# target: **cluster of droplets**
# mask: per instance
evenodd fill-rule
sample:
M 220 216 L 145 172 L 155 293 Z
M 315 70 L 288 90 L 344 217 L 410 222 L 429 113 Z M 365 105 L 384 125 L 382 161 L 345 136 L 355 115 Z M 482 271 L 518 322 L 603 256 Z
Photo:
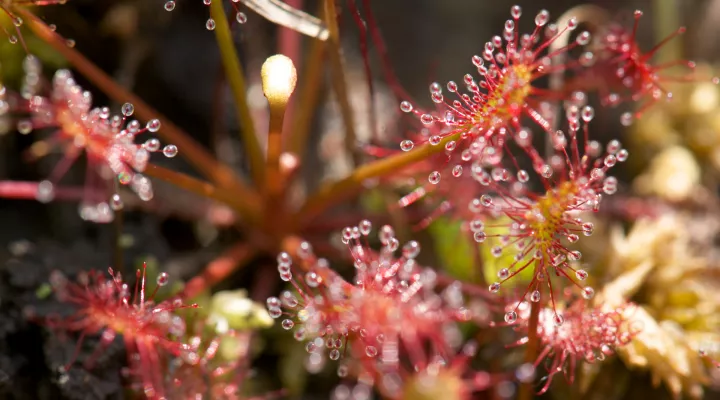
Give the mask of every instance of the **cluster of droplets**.
M 235 12 L 235 21 L 240 24 L 243 24 L 247 22 L 247 16 L 244 12 L 239 9 L 239 4 L 242 0 L 231 0 L 230 3 L 233 7 Z M 164 4 L 164 9 L 167 11 L 172 11 L 176 8 L 177 2 L 174 0 L 167 0 Z M 206 29 L 210 31 L 214 30 L 216 26 L 216 21 L 211 17 L 207 19 L 205 25 Z M 204 5 L 209 6 L 211 5 L 213 0 L 202 0 Z M 217 1 L 223 1 L 221 0 L 214 0 Z
M 390 225 L 381 227 L 378 236 L 382 245 L 379 251 L 372 250 L 364 243 L 372 228 L 371 222 L 365 220 L 354 226 L 342 229 L 342 241 L 347 245 L 353 260 L 356 273 L 352 285 L 328 268 L 327 260 L 315 258 L 309 243 L 299 245 L 298 256 L 303 273 L 300 279 L 293 278 L 293 260 L 286 252 L 278 255 L 278 269 L 281 279 L 291 283 L 295 291 L 286 290 L 278 297 L 271 297 L 266 301 L 271 318 L 284 318 L 280 325 L 287 330 L 294 330 L 295 340 L 306 342 L 306 350 L 309 354 L 305 367 L 310 371 L 317 371 L 324 365 L 326 357 L 334 361 L 344 356 L 359 360 L 368 365 L 394 366 L 398 363 L 398 353 L 402 346 L 417 346 L 425 340 L 437 340 L 439 331 L 443 341 L 456 342 L 460 336 L 453 323 L 460 320 L 465 321 L 470 317 L 458 285 L 450 285 L 439 294 L 434 293 L 436 274 L 430 269 L 420 268 L 415 259 L 419 255 L 420 245 L 412 240 L 401 246 Z M 440 346 L 449 346 L 444 342 Z
M 5 34 L 11 44 L 16 44 L 21 43 L 25 48 L 26 46 L 22 37 L 20 29 L 24 23 L 23 19 L 18 15 L 13 7 L 30 7 L 39 6 L 62 5 L 68 2 L 66 0 L 5 0 L 4 2 L 0 2 L 0 13 L 4 13 L 11 20 L 15 33 L 12 33 L 2 25 L 0 28 Z M 71 39 L 65 40 L 67 46 L 72 47 L 75 45 L 75 41 Z M 56 27 L 53 23 L 47 26 L 51 31 L 55 31 Z
M 160 396 L 164 393 L 164 385 L 161 359 L 165 356 L 179 356 L 192 350 L 191 346 L 168 337 L 182 337 L 186 331 L 185 320 L 173 312 L 186 308 L 197 308 L 196 304 L 186 305 L 179 297 L 156 303 L 154 299 L 159 288 L 169 284 L 169 277 L 167 273 L 160 273 L 156 279 L 157 286 L 150 294 L 146 294 L 146 265 L 142 271 L 138 270 L 134 290 L 124 281 L 121 274 L 109 268 L 110 280 L 95 271 L 79 274 L 76 282 L 71 282 L 62 274 L 56 271 L 51 274 L 50 283 L 59 300 L 70 303 L 78 308 L 76 314 L 67 320 L 57 319 L 48 320 L 48 324 L 53 328 L 80 333 L 80 342 L 87 335 L 100 333 L 101 340 L 98 349 L 90 359 L 85 362 L 86 367 L 91 368 L 95 357 L 114 340 L 117 335 L 124 335 L 129 365 L 133 367 L 129 377 L 137 382 L 137 386 Z M 75 360 L 71 359 L 62 369 L 66 371 Z
M 39 183 L 36 198 L 42 202 L 50 202 L 55 196 L 55 187 L 81 150 L 86 153 L 91 174 L 97 174 L 107 182 L 113 175 L 121 185 L 128 186 L 145 202 L 153 198 L 152 182 L 142 174 L 148 164 L 151 153 L 158 152 L 169 158 L 176 157 L 179 148 L 171 144 L 163 146 L 157 138 L 151 138 L 140 144 L 135 143 L 135 137 L 145 133 L 156 133 L 162 125 L 159 120 L 153 119 L 143 125 L 138 121 L 130 118 L 134 113 L 134 105 L 126 103 L 121 106 L 121 115 L 113 115 L 107 107 L 92 107 L 92 95 L 77 84 L 68 70 L 60 70 L 54 75 L 50 97 L 45 97 L 37 94 L 41 90 L 40 67 L 36 58 L 29 56 L 24 63 L 26 74 L 21 94 L 27 104 L 28 117 L 18 119 L 17 128 L 21 134 L 29 134 L 34 129 L 50 129 L 54 131 L 53 141 L 65 145 L 65 158 L 55 168 L 48 179 Z M 115 189 L 99 183 L 100 188 L 90 187 L 80 206 L 81 218 L 97 222 L 108 222 L 112 220 L 115 212 L 123 207 L 122 199 Z M 109 201 L 103 199 L 102 192 L 112 191 Z M 45 144 L 34 148 L 46 149 Z
M 545 393 L 550 386 L 553 375 L 566 370 L 565 365 L 570 364 L 570 374 L 574 374 L 574 367 L 578 360 L 590 363 L 603 360 L 608 356 L 614 354 L 614 349 L 628 344 L 642 327 L 631 321 L 632 304 L 624 304 L 614 309 L 605 309 L 600 306 L 591 307 L 587 301 L 580 299 L 570 300 L 569 305 L 562 315 L 548 307 L 540 310 L 537 329 L 541 347 L 535 366 L 547 360 L 548 379 L 539 394 Z M 520 311 L 520 316 L 508 322 L 527 335 L 531 308 L 527 302 L 521 302 L 516 308 Z M 527 344 L 527 336 L 517 341 L 516 345 Z
M 653 57 L 665 44 L 686 31 L 686 27 L 680 27 L 647 52 L 643 52 L 638 45 L 636 36 L 638 31 L 639 21 L 644 13 L 638 9 L 634 13 L 635 22 L 631 31 L 618 24 L 609 24 L 598 38 L 597 46 L 602 54 L 602 62 L 598 63 L 597 68 L 602 70 L 594 75 L 604 78 L 608 82 L 604 85 L 607 89 L 601 94 L 603 104 L 614 107 L 625 101 L 642 102 L 634 112 L 623 112 L 620 118 L 621 125 L 629 126 L 650 107 L 659 101 L 672 99 L 672 94 L 664 86 L 665 82 L 697 81 L 707 79 L 696 75 L 696 62 L 685 60 L 678 60 L 656 65 L 651 64 Z M 680 66 L 684 67 L 688 70 L 684 75 L 674 76 L 665 75 L 663 71 Z M 716 77 L 712 77 L 710 81 L 717 85 L 720 80 Z
M 545 89 L 539 90 L 532 85 L 535 80 L 556 73 L 563 73 L 566 69 L 587 68 L 594 64 L 593 52 L 584 51 L 577 60 L 560 63 L 556 61 L 573 48 L 588 45 L 592 36 L 586 31 L 581 32 L 568 44 L 552 48 L 564 35 L 568 35 L 579 26 L 577 19 L 571 17 L 564 28 L 549 22 L 549 13 L 544 9 L 535 16 L 535 30 L 529 34 L 519 34 L 518 22 L 522 13 L 519 5 L 511 8 L 511 18 L 506 21 L 502 36 L 495 36 L 487 42 L 481 55 L 474 55 L 471 60 L 479 75 L 479 80 L 469 73 L 464 76 L 462 84 L 451 81 L 446 84 L 447 91 L 458 98 L 450 101 L 443 95 L 443 86 L 435 81 L 430 86 L 430 96 L 440 111 L 435 113 L 418 110 L 408 100 L 400 103 L 401 112 L 416 114 L 424 127 L 417 138 L 403 140 L 400 144 L 401 151 L 412 151 L 417 142 L 440 147 L 447 157 L 442 160 L 442 168 L 456 179 L 487 165 L 499 165 L 506 156 L 508 139 L 512 139 L 531 160 L 536 170 L 544 169 L 547 175 L 552 167 L 546 164 L 533 145 L 532 129 L 521 125 L 521 118 L 529 118 L 547 134 L 552 136 L 551 127 L 557 113 L 552 104 L 564 92 Z M 435 168 L 427 174 L 427 182 L 431 187 L 439 184 L 445 172 Z M 583 92 L 573 92 L 570 97 L 570 104 L 580 104 L 586 97 Z M 405 206 L 420 197 L 416 192 L 402 199 L 400 203 Z M 524 171 L 519 171 L 519 180 L 526 181 L 530 176 Z M 437 189 L 423 188 L 423 193 Z M 453 157 L 454 152 L 459 152 L 459 159 Z
M 572 266 L 583 257 L 579 251 L 568 249 L 566 243 L 572 244 L 577 242 L 581 236 L 591 236 L 594 230 L 593 222 L 583 220 L 582 213 L 598 211 L 603 195 L 611 195 L 617 191 L 617 179 L 607 174 L 608 170 L 628 158 L 628 153 L 617 140 L 610 141 L 606 148 L 606 154 L 601 156 L 601 145 L 588 139 L 587 123 L 593 119 L 594 111 L 588 106 L 581 108 L 573 104 L 566 109 L 569 127 L 568 134 L 558 131 L 552 137 L 556 154 L 547 162 L 536 165 L 535 170 L 546 189 L 545 193 L 536 194 L 531 191 L 528 184 L 530 173 L 521 169 L 514 174 L 499 165 L 487 170 L 477 164 L 473 165 L 473 178 L 485 188 L 485 193 L 469 202 L 468 211 L 474 216 L 466 223 L 475 241 L 481 243 L 492 237 L 490 255 L 500 257 L 509 251 L 514 253 L 513 261 L 497 273 L 499 281 L 489 285 L 489 292 L 498 293 L 502 284 L 527 268 L 533 268 L 535 272 L 529 291 L 530 301 L 540 301 L 539 285 L 544 281 L 553 290 L 547 271 L 551 269 L 559 276 L 563 276 L 580 288 L 584 297 L 589 300 L 594 294 L 594 289 L 580 284 L 588 277 L 587 272 Z M 585 147 L 582 153 L 579 148 L 578 137 L 582 133 L 585 137 Z M 518 316 L 513 312 L 506 315 L 506 322 L 512 322 Z M 490 218 L 493 232 L 488 232 L 486 225 Z M 498 222 L 504 219 L 510 222 Z
M 242 384 L 246 371 L 243 364 L 246 360 L 250 337 L 248 333 L 244 333 L 233 330 L 207 326 L 207 321 L 201 320 L 187 328 L 186 341 L 188 349 L 178 357 L 173 357 L 169 362 L 167 378 L 167 398 L 188 400 L 209 397 L 215 399 L 235 400 L 241 398 Z M 227 348 L 232 346 L 232 351 L 226 351 L 224 355 L 221 347 Z
M 568 65 L 552 66 L 551 56 L 541 56 L 541 52 L 558 39 L 564 32 L 576 29 L 578 24 L 574 17 L 562 31 L 556 24 L 549 24 L 549 13 L 543 9 L 535 17 L 536 30 L 532 33 L 520 35 L 518 31 L 518 21 L 521 15 L 520 6 L 514 6 L 511 10 L 512 19 L 506 20 L 502 37 L 495 36 L 485 44 L 482 55 L 474 55 L 471 60 L 481 78 L 478 82 L 470 73 L 462 78 L 466 93 L 461 93 L 459 84 L 453 81 L 446 83 L 447 91 L 457 96 L 455 100 L 449 101 L 444 97 L 442 85 L 436 82 L 430 85 L 430 96 L 442 111 L 438 115 L 416 109 L 409 101 L 401 101 L 400 108 L 404 113 L 415 113 L 426 128 L 420 140 L 433 146 L 444 144 L 446 152 L 453 152 L 461 139 L 467 142 L 462 148 L 463 161 L 484 156 L 484 152 L 501 151 L 504 136 L 519 132 L 518 118 L 523 115 L 529 116 L 546 131 L 553 114 L 549 103 L 535 91 L 531 84 L 537 78 L 566 69 Z M 581 32 L 573 43 L 554 52 L 553 57 L 576 46 L 584 46 L 590 42 L 589 32 Z M 399 144 L 402 151 L 411 151 L 415 145 L 414 140 L 406 139 Z M 586 52 L 581 58 L 581 64 L 589 65 L 592 55 Z M 435 185 L 439 180 L 439 174 L 432 173 L 429 179 Z M 453 176 L 461 175 L 461 167 L 453 169 Z M 431 129 L 436 122 L 442 125 L 440 130 Z M 540 31 L 545 30 L 543 41 Z

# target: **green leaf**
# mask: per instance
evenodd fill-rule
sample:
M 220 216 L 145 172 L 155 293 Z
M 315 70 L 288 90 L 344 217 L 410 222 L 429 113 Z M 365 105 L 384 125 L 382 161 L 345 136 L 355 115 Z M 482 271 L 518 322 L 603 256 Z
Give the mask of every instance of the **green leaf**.
M 52 292 L 53 291 L 52 286 L 48 283 L 43 283 L 43 284 L 39 286 L 36 290 L 35 294 L 38 299 L 44 299 L 48 297 Z
M 13 86 L 18 86 L 22 80 L 24 73 L 22 66 L 22 62 L 27 55 L 25 50 L 20 42 L 13 44 L 8 41 L 6 37 L 0 40 L 0 54 L 2 54 L 2 65 L 0 65 L 0 83 L 7 83 Z M 21 32 L 30 53 L 40 60 L 43 67 L 51 71 L 67 66 L 67 61 L 47 43 L 36 37 L 27 29 L 22 27 Z M 8 28 L 11 33 L 17 36 L 17 32 L 5 13 L 0 13 L 0 24 Z
M 280 362 L 279 374 L 283 387 L 287 389 L 291 394 L 298 395 L 304 392 L 307 381 L 307 371 L 305 367 L 305 361 L 308 355 L 304 347 L 295 341 L 287 340 L 286 342 L 289 346 L 284 349 L 284 356 Z
M 477 274 L 474 257 L 473 242 L 462 229 L 461 222 L 452 221 L 447 218 L 437 218 L 428 228 L 430 235 L 434 238 L 435 250 L 441 265 L 449 274 L 455 278 L 466 281 L 475 281 L 477 278 Z
M 482 262 L 482 272 L 486 282 L 493 282 L 498 281 L 497 275 L 501 269 L 508 268 L 512 271 L 524 265 L 531 260 L 531 254 L 516 263 L 514 258 L 518 251 L 513 245 L 507 246 L 500 257 L 494 257 L 491 252 L 492 248 L 501 244 L 500 238 L 495 236 L 507 234 L 509 225 L 512 221 L 506 217 L 495 219 L 489 219 L 485 221 L 485 232 L 488 238 L 482 243 L 478 244 L 462 229 L 462 223 L 453 221 L 447 218 L 438 218 L 429 226 L 428 231 L 434 239 L 436 253 L 442 267 L 454 278 L 470 282 L 477 281 L 480 268 L 477 264 L 474 246 L 478 246 L 479 252 Z M 507 287 L 523 286 L 529 283 L 533 275 L 532 264 L 503 285 Z
M 242 289 L 231 291 L 219 291 L 212 296 L 210 308 L 210 320 L 216 323 L 228 326 L 232 329 L 237 330 L 242 330 L 263 329 L 272 326 L 274 321 L 270 316 L 264 306 L 251 300 L 247 296 L 247 292 Z
M 507 217 L 501 217 L 496 219 L 489 219 L 485 221 L 485 231 L 487 238 L 481 245 L 481 255 L 483 262 L 483 269 L 486 282 L 494 282 L 498 281 L 498 273 L 501 269 L 506 268 L 510 269 L 511 274 L 519 268 L 523 266 L 532 259 L 532 253 L 522 259 L 516 262 L 515 257 L 520 251 L 513 245 L 503 246 L 499 236 L 508 234 L 509 226 L 513 221 Z M 503 288 L 511 288 L 519 286 L 526 286 L 532 280 L 534 268 L 532 264 L 503 284 Z M 491 251 L 494 246 L 501 246 L 505 249 L 499 258 L 492 255 Z

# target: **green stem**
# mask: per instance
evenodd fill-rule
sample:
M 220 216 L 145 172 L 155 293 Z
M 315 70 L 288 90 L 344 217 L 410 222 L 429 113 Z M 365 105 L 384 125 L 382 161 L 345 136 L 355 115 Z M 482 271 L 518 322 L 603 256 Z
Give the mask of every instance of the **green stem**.
M 212 1 L 211 6 L 211 16 L 215 22 L 215 33 L 225 72 L 226 77 L 235 101 L 237 116 L 240 125 L 243 144 L 249 159 L 252 174 L 255 184 L 261 187 L 264 177 L 264 158 L 258 142 L 254 125 L 246 99 L 247 93 L 244 72 L 236 51 L 235 45 L 222 1 Z
M 432 155 L 443 151 L 447 142 L 458 140 L 463 132 L 457 132 L 442 139 L 440 143 L 436 145 L 425 144 L 411 151 L 398 154 L 363 165 L 357 168 L 346 178 L 323 186 L 312 196 L 306 202 L 296 215 L 297 223 L 302 226 L 315 218 L 323 211 L 350 195 L 361 187 L 366 180 L 390 175 L 407 166 L 423 160 Z
M 655 34 L 656 40 L 659 42 L 677 30 L 681 24 L 680 8 L 678 2 L 674 0 L 654 0 L 654 5 L 653 9 Z M 682 40 L 675 39 L 664 44 L 657 52 L 657 63 L 660 64 L 677 60 L 682 59 Z
M 324 0 L 324 18 L 329 32 L 328 45 L 330 63 L 332 70 L 332 77 L 331 81 L 340 109 L 345 126 L 346 133 L 345 138 L 345 144 L 346 150 L 351 157 L 355 165 L 358 165 L 357 153 L 355 150 L 356 140 L 355 123 L 352 110 L 349 99 L 345 71 L 344 59 L 340 42 L 339 31 L 337 20 L 337 13 L 335 5 L 335 0 Z

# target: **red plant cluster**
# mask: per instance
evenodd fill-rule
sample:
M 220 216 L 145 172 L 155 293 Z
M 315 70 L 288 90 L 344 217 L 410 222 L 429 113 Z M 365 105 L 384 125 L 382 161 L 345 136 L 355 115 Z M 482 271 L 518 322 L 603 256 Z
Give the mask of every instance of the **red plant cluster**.
M 15 119 L 18 131 L 22 134 L 28 134 L 35 130 L 50 130 L 51 136 L 35 143 L 30 150 L 30 158 L 37 158 L 50 154 L 57 149 L 63 153 L 63 158 L 54 168 L 47 180 L 39 182 L 35 196 L 39 201 L 48 202 L 55 197 L 59 182 L 79 156 L 84 152 L 87 158 L 87 174 L 79 212 L 83 219 L 101 223 L 113 221 L 114 211 L 123 207 L 123 203 L 115 187 L 117 183 L 130 187 L 142 200 L 150 200 L 153 196 L 152 183 L 143 174 L 152 153 L 161 152 L 167 157 L 175 157 L 179 151 L 175 145 L 167 145 L 162 148 L 159 139 L 151 138 L 140 144 L 134 143 L 137 136 L 158 131 L 162 125 L 158 119 L 149 120 L 144 126 L 138 121 L 130 118 L 134 111 L 133 104 L 126 103 L 122 106 L 121 115 L 112 115 L 108 107 L 92 107 L 92 95 L 77 84 L 68 70 L 57 70 L 51 83 L 44 82 L 40 76 L 41 68 L 38 60 L 30 55 L 24 60 L 25 82 L 22 94 L 5 93 L 4 98 L 0 98 L 0 114 L 10 113 Z M 13 187 L 13 182 L 3 182 L 5 197 L 16 197 L 27 195 L 20 185 Z
M 486 389 L 490 384 L 489 373 L 468 371 L 467 358 L 475 347 L 470 345 L 464 352 L 456 354 L 461 336 L 456 323 L 470 320 L 470 314 L 458 285 L 450 285 L 441 291 L 437 290 L 436 274 L 432 269 L 420 267 L 416 259 L 420 251 L 419 243 L 411 241 L 401 246 L 391 227 L 387 225 L 381 227 L 378 235 L 383 247 L 378 251 L 372 250 L 367 243 L 372 224 L 365 219 L 357 226 L 343 229 L 343 241 L 347 246 L 355 268 L 355 277 L 350 283 L 330 269 L 326 260 L 315 257 L 308 242 L 302 243 L 298 252 L 299 266 L 294 267 L 291 256 L 282 252 L 277 259 L 281 279 L 294 285 L 295 293 L 286 290 L 278 297 L 268 298 L 267 303 L 271 316 L 278 318 L 285 317 L 281 323 L 283 329 L 294 330 L 295 339 L 305 342 L 309 355 L 308 362 L 315 370 L 324 364 L 325 353 L 332 360 L 343 358 L 359 361 L 358 373 L 367 374 L 376 379 L 382 390 L 391 392 L 391 397 L 396 398 L 404 390 L 413 390 L 410 386 L 402 385 L 399 381 L 417 379 L 409 375 L 430 374 L 457 381 L 459 390 L 468 395 L 473 391 Z M 415 370 L 405 373 L 405 360 L 401 355 L 407 356 Z
M 109 269 L 110 280 L 94 271 L 79 276 L 77 283 L 68 281 L 62 274 L 56 271 L 51 277 L 51 283 L 57 297 L 62 301 L 76 305 L 80 309 L 71 318 L 63 320 L 51 320 L 50 324 L 55 328 L 80 333 L 76 354 L 65 369 L 69 368 L 81 347 L 83 339 L 86 335 L 101 335 L 101 342 L 97 349 L 85 363 L 87 367 L 92 366 L 94 360 L 118 335 L 122 335 L 125 344 L 132 375 L 148 398 L 155 399 L 164 397 L 165 378 L 162 373 L 166 356 L 179 356 L 193 351 L 192 347 L 170 338 L 170 336 L 182 336 L 186 328 L 185 321 L 173 313 L 179 309 L 197 307 L 197 304 L 185 305 L 180 298 L 155 303 L 154 298 L 159 288 L 170 282 L 167 273 L 161 273 L 157 279 L 157 285 L 150 295 L 146 294 L 146 269 L 144 265 L 142 272 L 138 269 L 134 289 L 125 283 L 120 273 Z
M 603 360 L 614 353 L 614 348 L 628 344 L 641 328 L 631 320 L 633 304 L 625 304 L 613 310 L 606 310 L 601 306 L 593 306 L 583 299 L 572 299 L 568 296 L 568 305 L 563 314 L 563 323 L 559 324 L 555 309 L 545 308 L 540 310 L 537 331 L 540 341 L 541 350 L 534 364 L 535 369 L 544 363 L 548 372 L 546 381 L 538 394 L 544 393 L 550 388 L 554 375 L 563 372 L 569 383 L 573 383 L 578 362 L 583 361 L 590 363 Z M 522 301 L 507 307 L 520 311 L 519 317 L 512 325 L 525 336 L 518 340 L 515 345 L 527 345 L 530 314 L 530 303 Z

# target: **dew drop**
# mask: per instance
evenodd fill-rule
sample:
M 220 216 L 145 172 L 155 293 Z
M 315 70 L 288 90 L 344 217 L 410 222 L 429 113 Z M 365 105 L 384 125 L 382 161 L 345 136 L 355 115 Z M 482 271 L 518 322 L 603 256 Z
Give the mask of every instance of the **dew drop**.
M 434 171 L 430 173 L 428 177 L 428 181 L 432 184 L 436 185 L 437 184 L 440 182 L 441 176 L 440 172 L 436 171 Z
M 455 165 L 452 170 L 452 175 L 455 177 L 459 177 L 462 175 L 463 171 L 463 167 L 460 165 Z
M 155 152 L 159 150 L 161 145 L 160 141 L 156 138 L 150 138 L 143 145 L 145 149 L 151 152 Z
M 211 31 L 215 29 L 216 25 L 216 23 L 214 19 L 210 18 L 206 21 L 205 27 L 206 25 L 206 29 Z
M 628 126 L 632 125 L 634 118 L 631 112 L 626 112 L 621 115 L 621 119 L 620 120 L 622 125 L 627 127 Z
M 629 152 L 625 149 L 620 149 L 616 155 L 617 161 L 622 162 L 626 161 L 629 155 Z
M 567 24 L 568 31 L 569 30 L 573 30 L 577 28 L 578 24 L 577 18 L 575 17 L 571 17 L 573 18 L 570 18 Z
M 236 21 L 241 24 L 245 24 L 247 21 L 247 15 L 243 12 L 237 12 L 236 15 Z
M 170 144 L 163 147 L 163 153 L 166 157 L 171 158 L 175 157 L 178 153 L 178 147 L 172 144 Z
M 493 204 L 492 198 L 490 196 L 486 195 L 482 195 L 480 201 L 483 206 L 487 207 L 491 207 Z
M 166 1 L 166 2 L 164 5 L 164 9 L 167 11 L 172 11 L 175 9 L 176 3 L 175 1 L 171 0 L 170 1 Z
M 485 232 L 479 231 L 481 232 L 475 232 L 473 236 L 473 238 L 477 243 L 481 243 L 485 241 L 487 237 Z
M 366 346 L 365 350 L 365 354 L 369 357 L 372 357 L 370 358 L 377 356 L 378 352 L 377 348 L 374 346 Z
M 292 320 L 288 319 L 284 319 L 281 323 L 282 328 L 286 330 L 289 330 L 293 328 L 295 324 L 294 323 Z
M 541 297 L 540 291 L 536 290 L 532 292 L 530 296 L 530 300 L 535 303 L 539 302 Z
M 403 246 L 402 252 L 403 256 L 404 257 L 408 259 L 412 259 L 418 256 L 420 252 L 420 244 L 416 241 L 413 240 L 408 242 Z
M 593 297 L 595 293 L 593 288 L 588 286 L 583 289 L 583 293 L 582 294 L 583 298 L 588 299 L 588 300 L 592 298 Z
M 118 182 L 124 185 L 128 185 L 132 181 L 132 177 L 131 174 L 126 171 L 122 172 L 118 174 Z
M 113 210 L 120 210 L 123 208 L 124 204 L 119 194 L 118 195 L 117 193 L 112 195 L 110 204 Z
M 168 284 L 169 282 L 169 275 L 165 272 L 163 272 L 159 274 L 156 281 L 158 286 L 164 286 Z
M 606 156 L 604 160 L 604 165 L 609 168 L 613 167 L 616 163 L 617 159 L 614 155 L 610 154 Z
M 482 220 L 478 219 L 475 219 L 471 221 L 469 226 L 471 231 L 474 232 L 481 232 L 484 228 L 484 224 Z
M 362 220 L 359 224 L 359 228 L 362 235 L 367 236 L 368 236 L 371 230 L 372 226 L 371 222 L 368 220 Z
M 411 140 L 403 140 L 400 144 L 400 146 L 401 150 L 406 152 L 412 150 L 414 147 L 414 142 Z
M 406 113 L 412 112 L 413 108 L 413 106 L 410 102 L 406 101 L 402 101 L 400 104 L 400 110 Z
M 535 20 L 535 24 L 540 27 L 546 25 L 549 19 L 549 12 L 546 10 L 542 10 L 536 15 Z
M 133 115 L 134 111 L 134 106 L 130 103 L 124 103 L 121 108 L 121 110 L 122 114 L 126 117 Z
M 17 122 L 17 129 L 20 134 L 26 135 L 32 132 L 33 128 L 32 122 L 29 120 L 24 119 Z
M 560 314 L 559 313 L 555 313 L 553 317 L 553 322 L 556 326 L 560 327 L 559 326 L 563 325 L 564 321 L 564 317 Z
M 502 280 L 504 280 L 508 278 L 509 274 L 509 270 L 507 268 L 503 268 L 498 271 L 497 276 Z
M 55 191 L 54 186 L 49 180 L 44 180 L 39 183 L 37 188 L 36 199 L 43 203 L 47 203 L 51 201 L 55 195 Z
M 583 31 L 578 35 L 576 39 L 576 43 L 583 46 L 586 45 L 590 42 L 591 36 L 589 32 L 585 31 Z
M 430 93 L 433 94 L 440 93 L 442 92 L 442 88 L 440 84 L 437 82 L 433 82 L 430 86 Z
M 491 293 L 497 293 L 500 289 L 500 283 L 496 282 L 492 284 L 488 288 Z
M 514 311 L 510 311 L 506 313 L 504 317 L 505 322 L 510 323 L 515 323 L 513 322 L 517 321 L 517 313 Z
M 148 121 L 146 125 L 146 129 L 151 132 L 156 132 L 160 129 L 161 125 L 160 121 L 157 119 L 153 119 L 149 121 Z
M 584 270 L 580 269 L 575 272 L 575 274 L 578 280 L 584 281 L 588 277 L 588 273 Z
M 523 170 L 519 170 L 517 173 L 517 178 L 519 182 L 524 183 L 528 182 L 529 178 L 529 175 L 527 171 Z

